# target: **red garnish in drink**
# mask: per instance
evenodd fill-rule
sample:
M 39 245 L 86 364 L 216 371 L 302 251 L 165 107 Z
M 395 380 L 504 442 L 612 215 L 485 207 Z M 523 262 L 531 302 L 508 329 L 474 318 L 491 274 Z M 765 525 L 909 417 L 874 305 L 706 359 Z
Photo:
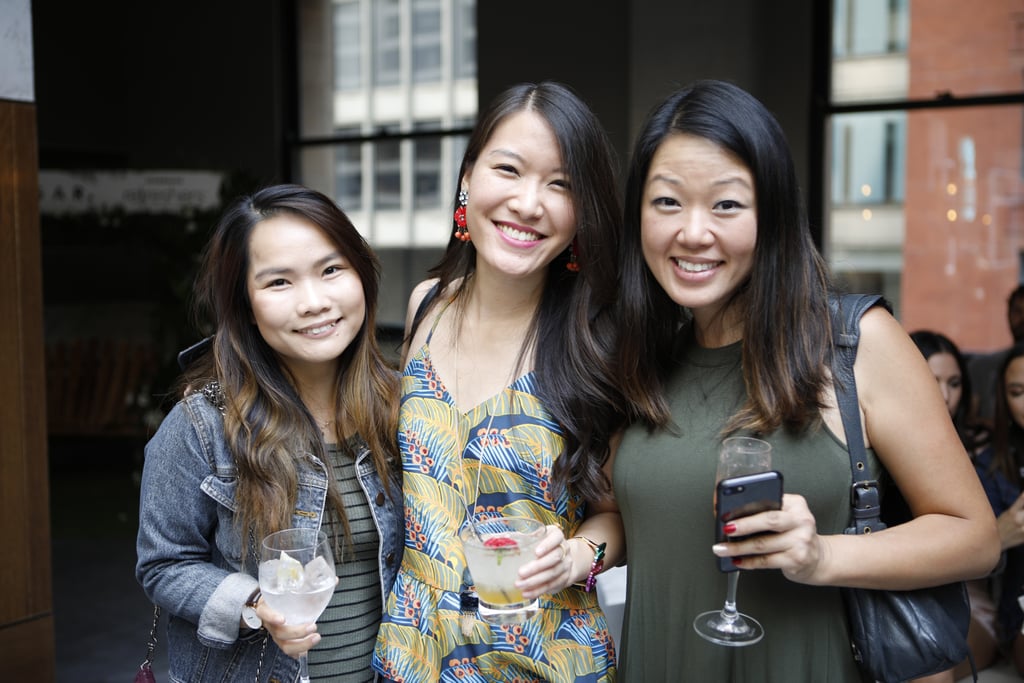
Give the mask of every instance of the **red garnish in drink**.
M 483 546 L 491 548 L 517 548 L 518 546 L 517 542 L 513 539 L 508 537 L 492 537 L 485 540 Z

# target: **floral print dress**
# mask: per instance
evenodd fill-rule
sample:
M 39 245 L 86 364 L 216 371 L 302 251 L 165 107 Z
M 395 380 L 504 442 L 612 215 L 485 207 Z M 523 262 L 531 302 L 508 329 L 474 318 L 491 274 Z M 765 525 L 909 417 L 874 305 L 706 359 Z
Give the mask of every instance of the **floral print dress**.
M 471 508 L 476 515 L 505 514 L 528 516 L 559 526 L 568 538 L 584 518 L 584 501 L 564 492 L 555 499 L 549 491 L 551 468 L 564 443 L 558 426 L 538 399 L 533 372 L 523 375 L 497 395 L 465 413 L 459 411 L 431 362 L 429 347 L 432 330 L 424 345 L 405 367 L 398 441 L 403 455 L 406 537 L 403 563 L 387 600 L 374 655 L 374 668 L 389 680 L 407 683 L 487 681 L 614 682 L 615 654 L 604 615 L 597 603 L 596 593 L 574 586 L 540 598 L 540 613 L 525 623 L 497 626 L 470 617 L 467 636 L 460 625 L 460 592 L 467 589 L 464 580 L 465 561 L 458 536 Z

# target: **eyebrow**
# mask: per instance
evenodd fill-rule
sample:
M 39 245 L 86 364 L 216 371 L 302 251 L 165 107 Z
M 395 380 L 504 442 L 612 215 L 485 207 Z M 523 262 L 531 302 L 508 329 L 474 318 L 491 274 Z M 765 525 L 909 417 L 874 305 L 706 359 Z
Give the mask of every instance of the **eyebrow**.
M 520 154 L 511 150 L 503 148 L 495 148 L 486 155 L 488 158 L 496 156 L 505 156 L 510 157 L 524 164 L 526 163 L 526 159 Z M 561 166 L 552 170 L 551 173 L 558 173 L 565 174 L 566 172 Z
M 269 267 L 261 270 L 253 274 L 253 280 L 259 280 L 271 276 L 287 275 L 293 273 L 295 269 L 283 267 Z M 335 260 L 344 260 L 343 256 L 337 250 L 312 263 L 314 269 L 322 267 Z
M 751 184 L 746 181 L 742 176 L 736 175 L 731 175 L 724 178 L 716 180 L 711 183 L 712 187 L 717 187 L 738 184 L 748 189 L 752 189 Z M 682 185 L 679 179 L 662 174 L 656 174 L 650 178 L 649 184 L 660 181 L 670 185 L 678 187 Z

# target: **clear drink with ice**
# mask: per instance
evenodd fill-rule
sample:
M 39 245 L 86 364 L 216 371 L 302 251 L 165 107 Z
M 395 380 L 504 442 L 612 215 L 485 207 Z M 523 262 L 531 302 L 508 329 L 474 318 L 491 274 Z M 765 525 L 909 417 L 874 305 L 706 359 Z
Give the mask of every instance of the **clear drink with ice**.
M 284 615 L 288 624 L 306 624 L 315 622 L 329 603 L 336 584 L 336 574 L 332 551 L 332 544 L 325 532 L 312 528 L 292 528 L 270 534 L 262 542 L 258 579 L 263 597 L 268 606 Z M 307 652 L 299 654 L 299 680 L 303 683 L 309 683 Z
M 335 587 L 335 572 L 327 563 L 323 556 L 317 556 L 304 567 L 299 562 L 282 550 L 280 557 L 262 562 L 259 568 L 259 578 L 263 598 L 271 608 L 285 615 L 287 624 L 303 624 L 315 622 L 329 603 Z
M 544 536 L 544 526 L 540 521 L 523 517 L 505 517 L 501 518 L 477 520 L 475 528 L 468 523 L 460 532 L 463 549 L 479 600 L 479 615 L 484 621 L 497 624 L 523 623 L 538 612 L 538 600 L 524 600 L 521 592 L 515 585 L 520 567 L 536 558 L 536 547 Z

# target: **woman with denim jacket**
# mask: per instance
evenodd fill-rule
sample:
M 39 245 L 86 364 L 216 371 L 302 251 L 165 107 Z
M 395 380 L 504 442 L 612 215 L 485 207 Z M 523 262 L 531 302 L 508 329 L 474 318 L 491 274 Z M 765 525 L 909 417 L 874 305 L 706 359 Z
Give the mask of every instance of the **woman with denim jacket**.
M 401 563 L 403 523 L 396 443 L 398 379 L 383 359 L 373 333 L 380 271 L 375 256 L 342 211 L 325 195 L 297 185 L 268 187 L 234 203 L 221 219 L 205 252 L 196 290 L 197 306 L 217 323 L 210 347 L 186 369 L 184 394 L 147 445 L 141 492 L 137 576 L 148 596 L 170 614 L 168 625 L 170 674 L 172 681 L 295 681 L 299 654 L 308 651 L 311 677 L 339 681 L 372 681 L 370 659 L 385 596 Z M 261 599 L 256 578 L 260 540 L 268 533 L 288 527 L 322 527 L 334 540 L 339 582 L 330 604 L 316 624 L 289 625 Z

